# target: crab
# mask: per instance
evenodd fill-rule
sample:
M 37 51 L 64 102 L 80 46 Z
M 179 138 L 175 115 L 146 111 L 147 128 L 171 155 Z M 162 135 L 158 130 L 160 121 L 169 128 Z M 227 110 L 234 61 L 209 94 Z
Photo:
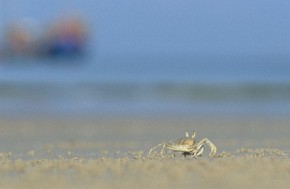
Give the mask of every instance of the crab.
M 196 143 L 195 136 L 196 135 L 194 131 L 193 131 L 191 136 L 189 136 L 189 134 L 186 130 L 185 135 L 186 137 L 179 139 L 174 142 L 169 141 L 168 143 L 162 143 L 150 149 L 148 156 L 149 157 L 151 157 L 151 153 L 158 148 L 161 147 L 160 154 L 160 155 L 164 157 L 164 151 L 166 151 L 166 156 L 167 154 L 167 150 L 170 150 L 174 152 L 181 152 L 184 157 L 188 155 L 191 157 L 201 157 L 203 153 L 204 147 L 206 143 L 209 147 L 211 151 L 209 155 L 209 157 L 214 157 L 216 153 L 217 149 L 215 145 L 208 139 L 207 138 L 203 138 L 200 142 Z

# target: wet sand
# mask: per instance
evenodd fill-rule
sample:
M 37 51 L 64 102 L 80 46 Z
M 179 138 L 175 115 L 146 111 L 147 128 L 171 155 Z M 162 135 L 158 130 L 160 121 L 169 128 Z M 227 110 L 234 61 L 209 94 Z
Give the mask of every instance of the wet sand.
M 217 188 L 288 188 L 290 181 L 290 164 L 289 151 L 290 147 L 289 130 L 290 120 L 285 118 L 189 118 L 108 118 L 82 119 L 78 118 L 62 119 L 4 119 L 0 121 L 0 188 L 109 188 Z M 204 157 L 198 158 L 185 158 L 181 156 L 173 158 L 147 157 L 149 149 L 156 144 L 183 137 L 185 130 L 192 130 L 196 130 L 197 140 L 207 137 L 219 148 L 215 158 L 207 158 L 210 149 L 205 148 Z

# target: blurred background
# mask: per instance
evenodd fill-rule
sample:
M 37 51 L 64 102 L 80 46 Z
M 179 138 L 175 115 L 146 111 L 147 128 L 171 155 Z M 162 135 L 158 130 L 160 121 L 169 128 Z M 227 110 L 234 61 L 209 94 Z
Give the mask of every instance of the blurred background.
M 57 116 L 148 115 L 177 115 L 181 116 L 206 115 L 279 115 L 286 116 L 290 114 L 290 2 L 286 0 L 275 1 L 267 0 L 186 0 L 180 1 L 174 0 L 85 0 L 52 0 L 48 1 L 30 0 L 0 0 L 0 116 Z

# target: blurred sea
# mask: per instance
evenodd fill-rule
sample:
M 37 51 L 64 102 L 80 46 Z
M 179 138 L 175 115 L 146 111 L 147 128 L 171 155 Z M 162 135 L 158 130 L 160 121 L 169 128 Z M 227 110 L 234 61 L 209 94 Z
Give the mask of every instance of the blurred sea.
M 142 56 L 106 56 L 86 57 L 75 59 L 48 59 L 44 60 L 40 59 L 18 58 L 6 60 L 1 60 L 0 69 L 0 112 L 1 116 L 28 115 L 32 116 L 49 115 L 79 115 L 83 116 L 122 115 L 172 115 L 187 116 L 215 114 L 232 115 L 271 115 L 286 116 L 290 114 L 290 58 L 281 56 L 199 56 L 170 56 L 146 55 Z

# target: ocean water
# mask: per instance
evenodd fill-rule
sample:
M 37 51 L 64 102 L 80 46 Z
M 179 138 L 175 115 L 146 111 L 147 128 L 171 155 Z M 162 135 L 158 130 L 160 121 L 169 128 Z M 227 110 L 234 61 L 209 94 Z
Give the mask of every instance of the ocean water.
M 257 15 L 257 11 L 252 12 L 253 18 L 250 22 L 236 22 L 248 18 L 243 14 L 229 13 L 228 18 L 218 17 L 225 14 L 208 14 L 207 2 L 201 11 L 194 11 L 197 6 L 191 7 L 186 4 L 177 3 L 179 8 L 171 9 L 176 4 L 150 10 L 148 15 L 148 7 L 154 6 L 151 1 L 147 4 L 126 2 L 121 3 L 102 1 L 60 1 L 38 2 L 34 0 L 18 1 L 0 1 L 0 49 L 4 38 L 3 33 L 7 24 L 23 19 L 42 32 L 49 24 L 74 10 L 82 15 L 88 26 L 88 56 L 74 59 L 46 59 L 23 57 L 15 57 L 11 59 L 0 59 L 0 116 L 27 115 L 31 116 L 54 115 L 87 115 L 91 116 L 106 115 L 181 115 L 189 116 L 198 115 L 277 115 L 288 116 L 290 112 L 290 57 L 282 55 L 286 47 L 287 40 L 282 40 L 284 35 L 276 31 L 287 31 L 282 22 L 275 22 L 285 17 L 281 8 L 281 14 L 273 14 L 267 24 L 263 24 L 256 27 L 258 23 L 264 23 L 263 11 Z M 260 55 L 234 54 L 215 55 L 211 54 L 177 54 L 184 52 L 196 52 L 200 50 L 204 52 L 228 52 L 230 47 L 237 47 L 232 52 L 264 52 Z M 110 49 L 118 52 L 142 52 L 138 55 L 104 55 L 110 53 Z M 172 55 L 153 55 L 145 52 L 160 52 L 178 52 Z M 213 26 L 221 29 L 215 31 L 213 36 L 208 35 Z M 277 52 L 277 55 L 267 54 L 266 52 Z M 213 46 L 226 48 L 224 49 L 210 48 Z M 197 28 L 201 28 L 200 33 L 195 33 Z M 222 31 L 231 31 L 229 36 Z M 148 38 L 153 41 L 147 43 Z M 200 17 L 207 18 L 201 21 Z M 272 28 L 277 28 L 272 33 Z M 131 9 L 136 11 L 124 11 Z
M 31 116 L 62 115 L 100 116 L 105 115 L 183 115 L 188 116 L 213 114 L 218 115 L 276 115 L 286 116 L 290 114 L 290 58 L 281 56 L 245 56 L 184 55 L 172 56 L 143 55 L 137 56 L 90 56 L 74 59 L 35 59 L 19 57 L 11 59 L 1 60 L 0 69 L 0 115 L 4 116 L 27 115 Z

